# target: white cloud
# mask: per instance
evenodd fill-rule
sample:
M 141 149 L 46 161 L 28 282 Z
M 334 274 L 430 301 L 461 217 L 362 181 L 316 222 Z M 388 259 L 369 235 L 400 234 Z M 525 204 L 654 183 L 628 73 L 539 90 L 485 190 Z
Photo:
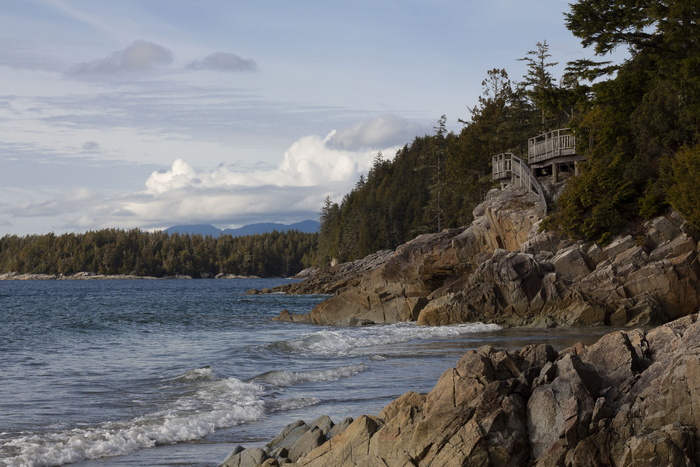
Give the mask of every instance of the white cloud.
M 336 132 L 329 137 L 329 146 L 341 149 L 355 150 L 366 148 L 393 146 L 407 143 L 415 136 L 428 130 L 416 124 L 412 124 L 405 119 L 395 115 L 387 114 L 368 120 L 360 122 L 348 128 Z
M 162 193 L 183 188 L 190 186 L 198 185 L 195 170 L 188 164 L 180 159 L 174 161 L 170 170 L 164 171 L 154 172 L 146 182 L 146 186 L 149 192 L 155 194 Z
M 174 57 L 171 51 L 159 45 L 143 40 L 137 40 L 124 50 L 115 52 L 103 59 L 80 64 L 75 68 L 75 72 L 80 74 L 87 73 L 110 73 L 126 71 L 141 71 L 150 69 L 156 66 L 163 66 L 172 64 Z
M 244 59 L 234 54 L 217 52 L 210 55 L 200 60 L 190 63 L 186 68 L 197 70 L 208 70 L 229 71 L 238 72 L 257 71 L 258 67 L 256 62 L 251 59 Z
M 351 187 L 360 175 L 369 169 L 377 152 L 395 150 L 398 145 L 415 136 L 416 126 L 403 119 L 388 115 L 356 124 L 350 128 L 330 132 L 325 138 L 315 135 L 306 136 L 297 140 L 285 151 L 283 159 L 279 165 L 268 170 L 242 171 L 220 166 L 213 170 L 199 172 L 182 159 L 176 159 L 169 170 L 153 172 L 146 182 L 147 192 L 155 196 L 186 189 L 232 189 L 243 187 L 275 186 L 280 187 L 310 187 L 340 184 L 344 188 Z
M 247 166 L 236 163 L 211 166 L 211 160 L 196 159 L 205 167 L 197 167 L 179 151 L 174 151 L 174 161 L 168 169 L 153 172 L 145 178 L 145 190 L 136 192 L 118 192 L 94 186 L 84 179 L 87 188 L 62 189 L 37 193 L 33 196 L 17 195 L 7 198 L 23 201 L 3 210 L 10 218 L 22 218 L 24 225 L 41 219 L 55 231 L 81 231 L 111 227 L 153 229 L 188 223 L 212 223 L 221 227 L 238 226 L 256 222 L 272 221 L 289 223 L 306 219 L 316 219 L 326 195 L 338 202 L 354 187 L 360 175 L 368 171 L 378 151 L 391 158 L 400 146 L 369 146 L 372 141 L 389 142 L 414 127 L 410 122 L 390 117 L 382 117 L 332 131 L 325 136 L 309 135 L 300 138 L 290 145 L 276 165 L 261 165 Z M 359 149 L 340 148 L 335 139 L 338 134 L 353 135 L 363 144 L 354 144 L 347 136 L 345 146 Z M 83 139 L 80 147 L 85 151 L 102 151 L 101 145 L 91 140 Z
M 332 130 L 325 138 L 317 135 L 304 136 L 290 146 L 277 166 L 255 170 L 222 165 L 212 169 L 199 170 L 183 159 L 176 159 L 169 169 L 152 173 L 146 181 L 146 191 L 117 200 L 92 211 L 88 215 L 76 216 L 72 221 L 81 228 L 89 228 L 94 224 L 113 227 L 139 227 L 144 228 L 165 227 L 181 223 L 210 223 L 226 226 L 271 220 L 290 222 L 316 217 L 326 195 L 338 201 L 353 188 L 361 174 L 367 173 L 378 150 L 391 157 L 398 147 L 376 147 L 357 150 L 341 150 L 330 145 L 337 132 Z

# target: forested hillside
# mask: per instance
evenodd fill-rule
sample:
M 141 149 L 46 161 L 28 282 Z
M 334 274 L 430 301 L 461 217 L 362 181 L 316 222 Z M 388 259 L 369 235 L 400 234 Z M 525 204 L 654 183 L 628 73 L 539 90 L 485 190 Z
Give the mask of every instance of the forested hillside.
M 327 199 L 321 213 L 321 228 L 317 261 L 323 265 L 333 258 L 342 261 L 355 259 L 384 248 L 394 248 L 419 234 L 469 224 L 472 210 L 491 186 L 491 156 L 507 151 L 526 158 L 528 138 L 553 129 L 571 126 L 581 144 L 577 151 L 588 156 L 579 176 L 571 180 L 545 225 L 574 238 L 605 242 L 633 221 L 653 217 L 673 205 L 696 227 L 700 228 L 700 6 L 696 0 L 599 2 L 595 0 L 581 0 L 572 4 L 566 19 L 567 26 L 585 47 L 593 47 L 602 61 L 580 60 L 568 63 L 565 74 L 558 81 L 549 71 L 556 63 L 545 40 L 522 55 L 528 71 L 518 82 L 511 79 L 505 69 L 488 70 L 478 105 L 468 109 L 470 116 L 457 134 L 445 131 L 445 115 L 437 121 L 434 134 L 420 137 L 401 149 L 391 162 L 378 155 L 368 175 L 338 205 Z M 629 58 L 619 65 L 604 61 L 604 56 L 619 46 L 629 49 Z
M 326 266 L 331 260 L 346 261 L 360 258 L 381 249 L 394 248 L 420 234 L 469 224 L 473 209 L 491 187 L 491 156 L 507 151 L 526 159 L 528 138 L 556 128 L 570 127 L 579 138 L 578 152 L 586 156 L 580 175 L 571 179 L 544 224 L 572 238 L 606 242 L 623 229 L 641 219 L 650 218 L 673 206 L 695 227 L 700 229 L 700 14 L 700 3 L 696 0 L 623 0 L 612 3 L 595 0 L 580 0 L 571 4 L 564 21 L 572 33 L 601 57 L 601 61 L 579 60 L 568 63 L 563 77 L 556 79 L 550 71 L 557 63 L 545 40 L 522 54 L 526 75 L 513 80 L 504 68 L 487 71 L 478 105 L 467 109 L 460 132 L 447 132 L 445 115 L 437 120 L 432 134 L 416 138 L 389 160 L 378 154 L 371 169 L 338 204 L 327 198 L 321 212 L 320 234 L 267 234 L 233 239 L 229 236 L 208 237 L 112 230 L 75 234 L 19 237 L 9 236 L 0 239 L 0 271 L 70 274 L 81 270 L 107 274 L 130 273 L 159 276 L 181 274 L 221 273 L 269 276 L 290 275 L 309 265 Z M 617 65 L 604 60 L 606 54 L 617 48 L 629 49 L 629 58 Z
M 138 230 L 105 229 L 81 234 L 10 236 L 0 237 L 0 273 L 10 272 L 44 274 L 71 274 L 84 271 L 100 274 L 129 274 L 160 277 L 166 276 L 187 275 L 194 277 L 214 276 L 220 273 L 269 277 L 291 276 L 312 264 L 310 256 L 317 246 L 318 235 L 293 231 L 282 233 L 277 232 L 241 237 L 222 235 L 216 238 L 210 236 L 169 234 L 162 232 L 149 233 Z
M 575 105 L 573 94 L 568 88 L 557 88 L 548 68 L 556 64 L 549 62 L 549 47 L 546 41 L 537 44 L 535 49 L 523 54 L 529 71 L 521 82 L 513 82 L 504 68 L 490 70 L 482 83 L 483 91 L 477 106 L 468 109 L 470 116 L 458 134 L 446 131 L 446 117 L 442 116 L 436 123 L 434 134 L 416 138 L 401 149 L 390 162 L 379 154 L 367 176 L 361 178 L 353 190 L 338 205 L 327 199 L 322 210 L 318 257 L 322 265 L 332 258 L 344 261 L 359 258 L 380 249 L 396 247 L 420 234 L 470 224 L 473 209 L 493 185 L 491 177 L 491 157 L 506 150 L 526 158 L 528 138 L 548 129 L 567 124 L 572 110 L 554 106 L 547 91 L 558 89 L 571 107 Z
M 599 2 L 595 0 L 581 0 L 573 4 L 566 18 L 568 28 L 587 45 L 602 55 L 618 47 L 627 48 L 632 56 L 620 66 L 614 67 L 582 61 L 572 64 L 579 76 L 592 77 L 613 74 L 591 86 L 586 100 L 582 102 L 583 111 L 573 122 L 588 144 L 585 150 L 589 160 L 581 176 L 568 186 L 550 223 L 570 235 L 604 242 L 629 222 L 639 218 L 647 218 L 663 211 L 670 204 L 680 211 L 695 227 L 700 227 L 700 45 L 700 3 L 695 0 Z

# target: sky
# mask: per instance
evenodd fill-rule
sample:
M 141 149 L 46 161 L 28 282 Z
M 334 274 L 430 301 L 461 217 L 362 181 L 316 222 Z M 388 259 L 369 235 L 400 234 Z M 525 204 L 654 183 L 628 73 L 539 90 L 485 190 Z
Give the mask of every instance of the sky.
M 210 224 L 225 229 L 259 222 L 289 223 L 317 218 L 326 196 L 339 203 L 368 169 L 379 152 L 387 160 L 416 137 L 434 133 L 439 117 L 446 115 L 448 129 L 457 132 L 482 93 L 481 82 L 492 68 L 506 68 L 512 80 L 521 80 L 526 66 L 519 60 L 544 39 L 549 44 L 555 79 L 561 76 L 565 62 L 593 55 L 565 27 L 564 16 L 569 0 L 297 0 L 0 0 L 3 12 L 0 16 L 0 236 L 74 232 L 112 228 L 154 230 L 181 224 Z

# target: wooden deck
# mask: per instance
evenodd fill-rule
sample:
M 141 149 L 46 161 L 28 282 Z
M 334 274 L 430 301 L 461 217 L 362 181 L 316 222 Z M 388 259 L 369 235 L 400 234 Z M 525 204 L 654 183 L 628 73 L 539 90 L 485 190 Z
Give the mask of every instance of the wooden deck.
M 553 159 L 558 159 L 563 157 L 576 155 L 576 139 L 569 129 L 558 129 L 533 137 L 528 140 L 528 162 L 531 166 L 542 165 L 547 165 Z
M 585 159 L 582 155 L 576 154 L 576 138 L 568 128 L 554 130 L 528 139 L 528 159 L 527 163 L 510 153 L 503 153 L 492 157 L 492 180 L 498 180 L 526 187 L 540 198 L 546 210 L 547 205 L 542 186 L 536 177 L 547 175 L 551 175 L 553 184 L 558 182 L 558 175 L 561 170 L 572 170 L 577 171 L 577 163 Z

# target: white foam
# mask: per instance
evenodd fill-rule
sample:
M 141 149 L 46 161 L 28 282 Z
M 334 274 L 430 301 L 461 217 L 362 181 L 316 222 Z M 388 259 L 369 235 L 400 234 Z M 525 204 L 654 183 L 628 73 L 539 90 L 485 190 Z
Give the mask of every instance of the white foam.
M 334 381 L 353 376 L 366 370 L 369 367 L 363 363 L 351 365 L 322 370 L 317 370 L 302 372 L 295 372 L 280 370 L 267 372 L 254 378 L 252 382 L 265 383 L 278 387 L 289 386 L 301 383 L 309 382 Z
M 217 379 L 217 378 L 211 366 L 205 366 L 205 367 L 193 369 L 186 372 L 176 379 L 179 381 L 188 382 L 202 381 L 213 380 Z
M 471 334 L 499 330 L 500 326 L 493 324 L 472 323 L 447 326 L 419 326 L 412 323 L 399 323 L 397 324 L 371 326 L 356 328 L 337 328 L 325 329 L 305 334 L 299 337 L 276 345 L 286 350 L 298 353 L 309 353 L 325 355 L 346 355 L 354 352 L 359 349 L 372 348 L 383 345 L 388 345 L 419 340 L 436 340 L 457 337 Z
M 161 411 L 153 413 L 124 422 L 109 422 L 97 427 L 86 429 L 78 429 L 38 436 L 38 435 L 16 438 L 5 445 L 16 452 L 16 456 L 0 460 L 2 466 L 55 466 L 84 460 L 110 456 L 123 455 L 160 444 L 168 444 L 199 439 L 219 429 L 261 419 L 265 414 L 264 403 L 260 397 L 264 391 L 260 385 L 243 382 L 234 378 L 210 382 L 194 394 L 179 399 Z

